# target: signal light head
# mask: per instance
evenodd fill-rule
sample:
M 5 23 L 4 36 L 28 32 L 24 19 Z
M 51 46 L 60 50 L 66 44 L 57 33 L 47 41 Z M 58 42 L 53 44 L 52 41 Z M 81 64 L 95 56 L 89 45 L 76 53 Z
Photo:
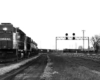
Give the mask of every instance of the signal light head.
M 65 37 L 66 35 L 65 40 L 68 40 L 68 33 L 67 34 L 66 32 Z
M 67 36 L 68 36 L 68 33 L 64 34 Z
M 68 37 L 66 37 L 66 40 L 68 40 Z
M 73 40 L 75 40 L 75 37 L 73 37 Z
M 73 33 L 73 36 L 75 36 L 75 33 Z

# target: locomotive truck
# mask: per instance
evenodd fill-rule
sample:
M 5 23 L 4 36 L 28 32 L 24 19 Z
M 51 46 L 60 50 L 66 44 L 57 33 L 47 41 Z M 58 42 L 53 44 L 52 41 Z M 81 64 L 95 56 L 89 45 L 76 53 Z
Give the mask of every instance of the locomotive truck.
M 15 27 L 10 23 L 1 23 L 0 26 L 0 61 L 13 60 L 18 60 L 23 58 L 27 58 L 38 54 L 38 50 L 37 43 L 34 41 L 29 37 L 20 29 Z

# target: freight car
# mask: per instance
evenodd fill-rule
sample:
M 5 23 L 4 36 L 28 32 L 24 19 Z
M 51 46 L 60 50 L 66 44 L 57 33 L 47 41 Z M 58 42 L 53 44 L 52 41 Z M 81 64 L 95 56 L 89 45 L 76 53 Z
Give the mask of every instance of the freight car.
M 19 28 L 15 28 L 11 23 L 1 23 L 0 26 L 0 61 L 13 60 L 18 60 L 24 58 L 31 57 L 29 56 L 37 55 L 38 53 L 38 51 L 37 44 L 29 37 L 20 29 Z

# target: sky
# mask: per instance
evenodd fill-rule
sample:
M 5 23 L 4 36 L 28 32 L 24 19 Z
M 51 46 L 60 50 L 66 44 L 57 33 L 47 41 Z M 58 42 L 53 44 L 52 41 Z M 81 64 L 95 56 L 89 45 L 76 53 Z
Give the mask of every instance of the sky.
M 78 36 L 82 37 L 83 35 L 82 30 L 85 30 L 85 36 L 90 37 L 90 38 L 95 35 L 98 34 L 100 34 L 100 29 L 99 31 L 100 25 L 100 0 L 0 0 L 0 23 L 4 22 L 8 22 L 12 23 L 15 27 L 18 27 L 25 32 L 27 36 L 29 36 L 36 42 L 37 42 L 39 48 L 54 49 L 55 49 L 55 37 L 59 37 L 60 36 L 65 37 L 65 33 L 68 33 L 68 36 L 72 36 L 72 33 L 75 33 L 75 36 L 78 37 Z M 59 49 L 68 48 L 78 48 L 78 46 L 83 45 L 82 40 L 58 40 L 58 44 L 57 48 Z M 88 43 L 85 39 L 85 46 L 86 48 Z

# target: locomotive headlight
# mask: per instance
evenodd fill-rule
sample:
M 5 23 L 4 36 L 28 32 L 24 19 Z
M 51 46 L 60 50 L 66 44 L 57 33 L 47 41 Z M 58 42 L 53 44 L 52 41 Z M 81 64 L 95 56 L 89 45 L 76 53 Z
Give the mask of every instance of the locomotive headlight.
M 5 31 L 7 31 L 7 28 L 5 27 L 2 29 Z

